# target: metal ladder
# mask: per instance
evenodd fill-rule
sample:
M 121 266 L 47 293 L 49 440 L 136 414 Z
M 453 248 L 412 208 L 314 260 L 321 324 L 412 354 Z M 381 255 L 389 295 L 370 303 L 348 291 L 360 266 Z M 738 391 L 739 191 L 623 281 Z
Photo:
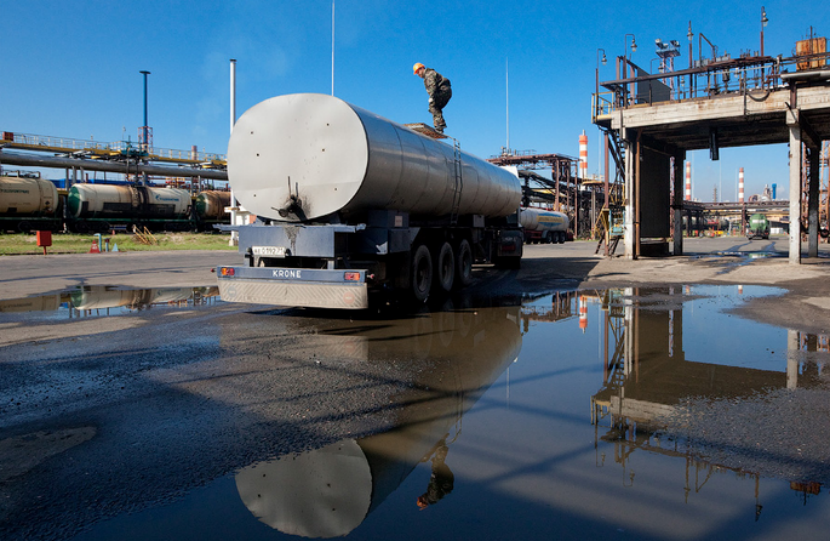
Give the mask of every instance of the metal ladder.
M 456 225 L 458 219 L 461 200 L 461 195 L 463 186 L 462 165 L 460 144 L 458 140 L 451 137 L 453 141 L 454 157 L 454 189 L 451 208 L 450 219 L 451 225 Z

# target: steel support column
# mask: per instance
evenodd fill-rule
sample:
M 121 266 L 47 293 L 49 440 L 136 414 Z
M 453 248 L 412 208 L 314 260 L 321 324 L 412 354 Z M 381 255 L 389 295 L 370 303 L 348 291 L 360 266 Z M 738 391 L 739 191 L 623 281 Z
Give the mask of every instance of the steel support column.
M 682 151 L 675 154 L 673 162 L 673 256 L 683 255 L 683 213 L 684 191 L 684 162 L 686 158 L 686 152 Z
M 809 146 L 808 167 L 808 251 L 808 257 L 818 257 L 819 218 L 819 177 L 820 147 L 816 146 Z
M 798 266 L 801 262 L 801 233 L 800 228 L 801 206 L 801 170 L 802 166 L 801 151 L 801 131 L 798 119 L 798 111 L 791 111 L 795 121 L 788 121 L 788 127 L 790 135 L 789 150 L 789 223 L 789 263 Z
M 635 222 L 633 202 L 634 196 L 634 176 L 635 144 L 629 138 L 633 131 L 626 128 L 622 128 L 622 144 L 625 149 L 625 177 L 624 181 L 625 189 L 624 204 L 625 208 L 624 229 L 624 247 L 625 251 L 624 255 L 626 259 L 636 259 L 635 244 L 634 245 L 635 233 Z

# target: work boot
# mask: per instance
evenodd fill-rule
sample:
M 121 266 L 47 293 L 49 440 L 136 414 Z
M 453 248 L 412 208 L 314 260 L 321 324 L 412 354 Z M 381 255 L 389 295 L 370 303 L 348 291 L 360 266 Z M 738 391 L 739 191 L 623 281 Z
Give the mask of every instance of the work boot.
M 441 125 L 443 126 L 439 126 L 435 127 L 435 131 L 441 134 L 443 134 L 446 127 L 446 125 Z

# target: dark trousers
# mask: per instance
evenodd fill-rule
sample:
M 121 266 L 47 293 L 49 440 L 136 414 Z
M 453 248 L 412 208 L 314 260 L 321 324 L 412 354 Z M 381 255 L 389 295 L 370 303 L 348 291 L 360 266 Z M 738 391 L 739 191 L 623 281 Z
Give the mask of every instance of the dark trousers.
M 433 119 L 434 127 L 443 129 L 447 127 L 443 116 L 442 111 L 452 97 L 452 91 L 449 86 L 445 87 L 444 86 L 439 88 L 439 89 L 435 96 L 432 104 L 429 108 L 429 112 L 433 115 Z

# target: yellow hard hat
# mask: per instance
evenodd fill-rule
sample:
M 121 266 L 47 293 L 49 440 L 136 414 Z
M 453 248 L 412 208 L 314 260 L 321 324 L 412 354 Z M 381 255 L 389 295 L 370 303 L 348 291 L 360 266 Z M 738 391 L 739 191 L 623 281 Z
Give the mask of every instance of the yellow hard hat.
M 418 70 L 426 67 L 421 63 L 415 63 L 413 66 L 413 73 L 416 74 L 417 74 Z

